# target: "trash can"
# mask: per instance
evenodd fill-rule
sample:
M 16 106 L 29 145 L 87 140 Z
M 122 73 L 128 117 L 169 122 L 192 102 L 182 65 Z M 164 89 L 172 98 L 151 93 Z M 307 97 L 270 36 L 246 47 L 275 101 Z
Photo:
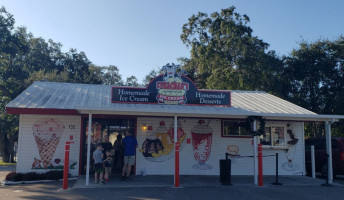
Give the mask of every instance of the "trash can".
M 231 182 L 231 161 L 232 160 L 228 159 L 228 154 L 226 154 L 226 159 L 224 160 L 220 160 L 219 167 L 220 165 L 220 181 L 222 184 L 223 185 L 232 185 Z

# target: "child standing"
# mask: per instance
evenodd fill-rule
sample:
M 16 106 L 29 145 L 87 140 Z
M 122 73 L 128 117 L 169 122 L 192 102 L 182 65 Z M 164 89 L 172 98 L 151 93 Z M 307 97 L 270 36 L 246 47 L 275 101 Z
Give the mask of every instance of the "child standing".
M 109 182 L 109 174 L 111 173 L 112 163 L 112 157 L 111 152 L 112 151 L 108 150 L 107 149 L 105 158 L 103 162 L 104 162 L 105 172 L 105 178 L 106 182 Z
M 94 164 L 95 170 L 95 183 L 97 183 L 97 180 L 98 174 L 99 172 L 99 176 L 100 184 L 104 184 L 103 177 L 103 171 L 104 173 L 103 164 L 103 160 L 102 145 L 98 143 L 97 148 L 93 153 Z

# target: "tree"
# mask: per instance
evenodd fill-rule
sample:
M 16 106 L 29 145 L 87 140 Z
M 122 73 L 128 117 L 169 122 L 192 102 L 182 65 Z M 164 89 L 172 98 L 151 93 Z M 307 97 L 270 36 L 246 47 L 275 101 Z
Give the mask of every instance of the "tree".
M 156 69 L 154 69 L 150 71 L 145 77 L 142 82 L 142 86 L 145 87 L 152 81 L 150 80 L 152 80 L 160 74 L 160 70 L 158 69 L 154 70 Z
M 230 8 L 221 10 L 221 13 L 216 12 L 212 13 L 210 17 L 205 13 L 199 13 L 189 18 L 188 23 L 183 25 L 181 39 L 188 47 L 191 47 L 191 59 L 183 59 L 185 65 L 183 66 L 189 73 L 193 81 L 201 88 L 224 89 L 257 90 L 264 90 L 267 86 L 271 87 L 271 84 L 265 79 L 260 78 L 265 77 L 273 78 L 277 76 L 279 69 L 282 65 L 274 65 L 280 61 L 276 56 L 273 51 L 266 53 L 268 44 L 256 37 L 252 36 L 252 29 L 248 26 L 249 20 L 248 16 L 244 15 L 242 16 L 235 11 L 235 6 Z
M 12 116 L 6 115 L 5 110 L 6 104 L 19 94 L 23 89 L 24 79 L 27 75 L 26 70 L 18 65 L 22 60 L 23 57 L 27 54 L 29 49 L 28 47 L 26 29 L 22 28 L 15 29 L 14 26 L 15 21 L 12 15 L 6 11 L 5 7 L 1 7 L 0 10 L 0 151 L 2 155 L 3 161 L 8 162 L 11 154 L 13 155 L 13 142 L 18 133 L 18 116 Z
M 6 11 L 5 7 L 1 7 L 0 10 L 0 151 L 4 161 L 8 163 L 11 153 L 13 156 L 13 144 L 17 137 L 18 131 L 19 117 L 16 115 L 7 115 L 5 111 L 5 106 L 18 95 L 34 81 L 47 81 L 86 83 L 102 84 L 103 74 L 103 69 L 92 64 L 88 59 L 84 52 L 78 52 L 75 48 L 66 53 L 61 51 L 62 44 L 56 43 L 52 40 L 48 40 L 48 42 L 41 38 L 36 38 L 23 27 L 14 27 L 15 21 L 12 15 Z
M 131 77 L 127 77 L 127 79 L 125 85 L 128 86 L 134 87 L 138 87 L 139 85 L 137 81 L 137 78 L 134 76 L 129 76 Z
M 109 65 L 111 66 L 103 67 L 104 74 L 103 77 L 103 84 L 106 85 L 116 85 L 120 86 L 124 84 L 121 75 L 119 73 L 119 69 L 115 66 L 113 65 Z
M 284 76 L 288 80 L 289 90 L 288 100 L 293 102 L 303 107 L 319 114 L 344 114 L 344 37 L 342 36 L 333 41 L 325 40 L 319 40 L 310 44 L 302 40 L 298 49 L 294 49 L 289 57 L 285 57 L 284 60 L 285 65 Z M 306 126 L 306 132 L 312 136 L 319 136 L 323 135 L 323 129 L 319 128 L 318 124 L 313 123 Z M 333 127 L 338 127 L 334 131 L 335 134 L 340 135 L 339 131 L 341 131 L 341 135 L 344 136 L 344 123 L 342 122 Z

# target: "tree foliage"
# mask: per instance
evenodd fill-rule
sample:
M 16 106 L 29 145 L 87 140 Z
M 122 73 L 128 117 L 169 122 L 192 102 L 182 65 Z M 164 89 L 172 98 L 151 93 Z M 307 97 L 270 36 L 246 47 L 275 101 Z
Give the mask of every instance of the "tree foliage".
M 294 103 L 319 114 L 344 114 L 344 37 L 342 36 L 333 41 L 331 41 L 325 39 L 316 41 L 312 43 L 302 41 L 298 49 L 293 50 L 290 56 L 284 58 L 284 75 L 288 81 L 289 88 L 287 98 Z M 314 136 L 321 136 L 323 133 L 323 129 L 319 129 L 317 124 L 313 123 L 307 125 L 309 135 Z M 340 135 L 340 131 L 344 137 L 344 125 L 343 122 L 333 126 L 336 127 L 334 134 L 336 135 Z
M 199 13 L 189 18 L 188 23 L 183 25 L 181 38 L 184 44 L 191 48 L 191 58 L 182 60 L 185 62 L 184 68 L 191 74 L 191 78 L 197 83 L 200 88 L 247 90 L 261 90 L 272 86 L 271 82 L 267 82 L 263 77 L 274 78 L 281 66 L 273 51 L 266 53 L 268 45 L 260 39 L 252 35 L 252 29 L 248 26 L 249 20 L 248 16 L 235 12 L 235 6 L 230 8 L 221 10 L 221 12 L 214 12 L 209 16 L 205 13 Z
M 75 49 L 71 49 L 67 52 L 61 52 L 62 44 L 53 41 L 35 37 L 30 33 L 28 33 L 25 27 L 15 27 L 15 21 L 13 15 L 7 12 L 5 8 L 1 6 L 0 11 L 0 101 L 0 151 L 5 162 L 9 161 L 9 155 L 13 153 L 13 143 L 18 134 L 18 116 L 6 114 L 5 109 L 6 104 L 12 100 L 35 81 L 44 81 L 67 82 L 77 83 L 104 84 L 103 80 L 107 81 L 107 73 L 106 69 L 111 69 L 113 66 L 105 67 L 100 67 L 93 65 L 84 52 L 79 52 Z M 122 84 L 117 68 L 117 71 L 112 71 L 111 78 L 116 77 L 120 79 L 114 84 Z
M 319 114 L 344 114 L 344 79 L 343 75 L 344 47 L 343 35 L 336 41 L 322 40 L 311 43 L 301 42 L 299 48 L 292 51 L 291 55 L 280 57 L 276 56 L 274 51 L 267 51 L 268 44 L 252 34 L 252 29 L 248 26 L 249 17 L 235 12 L 235 7 L 231 7 L 220 12 L 215 12 L 210 15 L 200 12 L 196 15 L 192 15 L 182 27 L 181 39 L 190 49 L 191 57 L 179 59 L 183 64 L 183 68 L 187 70 L 191 78 L 200 88 L 242 90 L 262 90 L 278 96 Z M 312 136 L 318 136 L 324 133 L 323 123 L 307 123 L 306 128 L 306 134 Z M 334 135 L 344 135 L 344 126 L 342 122 L 333 125 L 334 129 Z

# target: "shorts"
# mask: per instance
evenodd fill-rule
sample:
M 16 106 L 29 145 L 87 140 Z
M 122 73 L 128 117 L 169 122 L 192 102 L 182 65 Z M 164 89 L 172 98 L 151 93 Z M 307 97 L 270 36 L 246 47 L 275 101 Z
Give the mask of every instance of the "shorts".
M 107 174 L 111 174 L 111 167 L 105 167 L 105 173 Z
M 112 162 L 106 162 L 104 163 L 105 167 L 112 167 Z
M 97 173 L 105 172 L 104 171 L 103 164 L 101 163 L 97 163 L 95 164 L 94 165 L 96 174 Z
M 124 156 L 124 165 L 134 165 L 135 163 L 135 155 L 131 156 Z

